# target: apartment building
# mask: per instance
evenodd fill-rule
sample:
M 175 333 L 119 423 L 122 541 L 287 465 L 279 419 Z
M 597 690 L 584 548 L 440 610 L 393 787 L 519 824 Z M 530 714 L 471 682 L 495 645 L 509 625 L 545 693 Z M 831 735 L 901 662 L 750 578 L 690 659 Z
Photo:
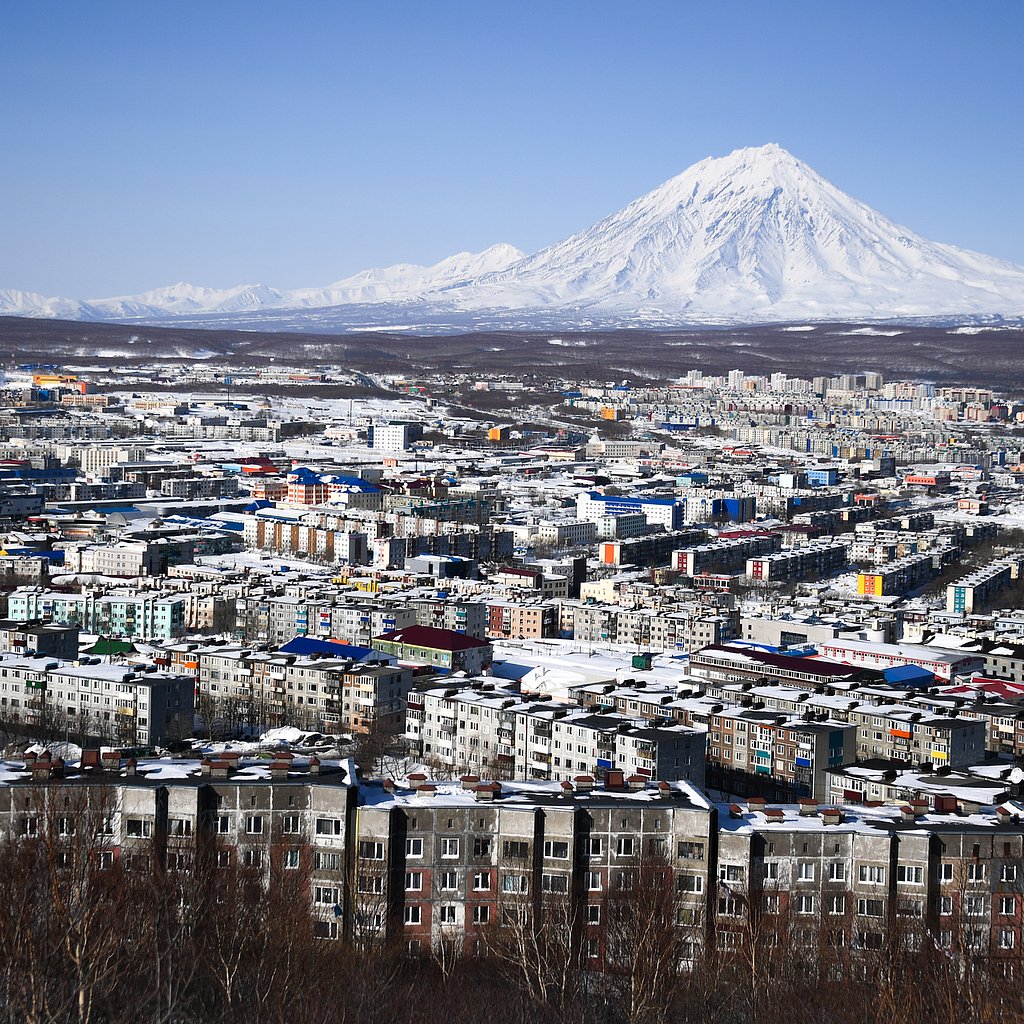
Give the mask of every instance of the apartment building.
M 479 675 L 489 668 L 493 657 L 493 648 L 489 642 L 449 630 L 430 626 L 413 625 L 383 633 L 373 639 L 373 647 L 393 655 L 402 662 L 430 667 L 437 673 L 444 674 L 463 672 L 469 675 Z
M 775 582 L 796 579 L 813 579 L 833 573 L 846 567 L 849 561 L 847 549 L 844 544 L 827 540 L 811 542 L 801 547 L 765 555 L 754 556 L 746 560 L 745 575 L 757 582 Z
M 672 566 L 684 576 L 691 577 L 700 573 L 719 573 L 738 572 L 744 569 L 748 558 L 781 551 L 782 539 L 779 534 L 758 534 L 747 538 L 721 540 L 673 552 Z
M 562 628 L 570 630 L 574 639 L 584 642 L 629 644 L 653 651 L 681 650 L 695 651 L 710 645 L 726 643 L 739 635 L 739 612 L 696 604 L 665 610 L 589 604 L 563 603 L 561 610 Z
M 448 630 L 480 639 L 487 637 L 489 618 L 489 606 L 483 601 L 462 600 L 451 595 L 434 599 L 413 599 L 410 603 L 415 611 L 415 623 L 419 625 Z
M 964 815 L 922 804 L 822 806 L 810 797 L 796 805 L 768 806 L 762 798 L 717 806 L 686 782 L 646 782 L 611 773 L 602 785 L 587 775 L 565 782 L 490 782 L 471 775 L 452 783 L 413 776 L 403 783 L 358 783 L 347 763 L 336 765 L 279 754 L 270 762 L 245 763 L 230 754 L 200 762 L 136 761 L 85 751 L 86 770 L 40 755 L 8 766 L 0 792 L 0 838 L 17 842 L 45 839 L 62 847 L 88 841 L 96 870 L 159 864 L 170 870 L 212 870 L 236 865 L 261 873 L 268 887 L 290 870 L 308 879 L 309 908 L 317 938 L 398 945 L 410 955 L 443 949 L 470 956 L 484 951 L 488 934 L 526 919 L 553 927 L 579 921 L 581 946 L 596 971 L 605 965 L 613 916 L 633 906 L 632 890 L 663 883 L 673 891 L 673 923 L 687 943 L 710 945 L 725 957 L 784 942 L 826 943 L 846 956 L 871 955 L 892 940 L 909 951 L 932 943 L 956 958 L 980 958 L 1011 978 L 1021 954 L 1023 828 L 1016 802 Z
M 88 738 L 134 746 L 163 744 L 183 733 L 191 733 L 194 703 L 195 679 L 188 675 L 157 670 L 154 666 L 145 670 L 103 663 L 100 658 L 85 658 L 70 663 L 44 656 L 28 657 L 0 653 L 0 712 L 5 718 L 30 725 L 48 725 L 51 731 L 72 733 Z
M 1001 559 L 977 569 L 948 585 L 946 591 L 946 611 L 952 613 L 959 612 L 971 614 L 989 605 L 997 595 L 1020 578 L 1021 563 L 1019 559 Z
M 79 629 L 73 626 L 59 625 L 41 620 L 0 619 L 0 650 L 22 655 L 42 655 L 66 661 L 75 660 L 79 652 Z
M 198 676 L 198 694 L 213 704 L 212 713 L 221 717 L 236 718 L 257 726 L 268 727 L 290 724 L 316 730 L 366 733 L 376 729 L 401 730 L 406 696 L 414 680 L 411 670 L 386 663 L 390 660 L 370 649 L 339 646 L 337 656 L 313 652 L 306 655 L 281 651 L 264 651 L 230 645 L 210 646 L 189 652 Z
M 33 588 L 19 588 L 8 596 L 8 613 L 14 619 L 47 619 L 59 625 L 77 626 L 84 631 L 108 635 L 165 639 L 182 635 L 185 631 L 185 598 L 176 594 L 112 590 L 106 593 L 96 590 L 83 593 L 61 593 Z
M 804 716 L 793 716 L 739 706 L 724 708 L 711 714 L 708 722 L 706 783 L 709 787 L 738 795 L 760 795 L 772 800 L 791 802 L 804 797 L 825 800 L 829 792 L 827 770 L 853 763 L 856 758 L 856 726 L 834 720 L 809 720 Z
M 708 537 L 704 530 L 674 530 L 640 537 L 603 542 L 599 546 L 599 560 L 608 565 L 631 565 L 648 566 L 667 565 L 671 562 L 676 549 L 703 542 Z
M 559 612 L 557 603 L 539 599 L 529 602 L 490 601 L 487 605 L 488 615 L 486 634 L 490 639 L 533 639 L 556 636 L 558 632 Z
M 580 773 L 603 775 L 614 769 L 645 778 L 687 779 L 700 786 L 704 776 L 704 734 L 661 718 L 653 723 L 638 717 L 555 704 L 542 698 L 524 697 L 519 691 L 480 680 L 476 685 L 461 688 L 421 687 L 407 696 L 406 738 L 420 756 L 479 773 L 498 772 L 505 778 L 570 779 Z

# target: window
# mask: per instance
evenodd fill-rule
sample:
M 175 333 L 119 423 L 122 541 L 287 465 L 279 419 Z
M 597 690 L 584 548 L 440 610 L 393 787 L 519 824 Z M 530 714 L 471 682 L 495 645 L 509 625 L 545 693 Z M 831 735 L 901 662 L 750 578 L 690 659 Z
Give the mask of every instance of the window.
M 603 838 L 599 836 L 591 836 L 589 840 L 589 856 L 594 857 L 598 857 L 602 855 L 603 851 Z
M 589 904 L 586 908 L 586 920 L 587 924 L 599 924 L 601 920 L 601 909 L 600 905 L 594 904 Z
M 505 873 L 502 877 L 501 887 L 503 893 L 510 894 L 525 894 L 528 890 L 528 876 L 522 875 Z
M 100 870 L 107 870 L 112 869 L 114 861 L 113 852 L 111 851 L 101 851 L 98 856 L 97 861 L 97 865 Z
M 219 834 L 226 834 L 230 832 L 230 815 L 216 815 L 214 822 L 214 831 Z
M 262 850 L 256 849 L 247 849 L 244 853 L 243 862 L 246 868 L 261 868 L 263 861 Z
M 617 838 L 616 851 L 616 855 L 622 857 L 633 856 L 635 846 L 634 837 L 630 836 L 620 836 Z
M 801 862 L 798 864 L 797 877 L 797 881 L 814 881 L 815 877 L 815 864 L 811 862 Z
M 21 836 L 38 836 L 38 818 L 34 816 L 25 816 L 20 819 L 19 828 Z
M 831 862 L 829 866 L 829 881 L 846 881 L 846 865 L 842 862 Z
M 547 840 L 544 843 L 544 858 L 567 859 L 569 855 L 569 847 L 567 842 Z
M 362 894 L 378 895 L 383 893 L 384 889 L 384 876 L 360 873 L 357 878 L 357 891 Z
M 764 876 L 766 880 L 777 880 L 779 877 L 779 865 L 777 861 L 770 861 L 764 863 Z
M 953 864 L 950 862 L 943 862 L 939 864 L 938 875 L 940 882 L 948 882 L 953 880 Z
M 485 891 L 490 889 L 490 872 L 486 871 L 481 871 L 473 873 L 473 887 L 474 891 Z
M 246 816 L 246 834 L 262 834 L 263 830 L 263 818 L 260 816 Z
M 923 868 L 906 865 L 897 865 L 896 871 L 897 879 L 897 883 L 916 884 L 922 884 L 923 880 Z
M 313 933 L 315 938 L 322 939 L 337 939 L 339 934 L 339 926 L 337 921 L 315 921 L 313 927 Z
M 405 887 L 406 891 L 422 891 L 422 872 L 418 871 L 405 872 Z
M 1016 909 L 1015 900 L 1013 896 L 1008 896 L 1004 895 L 999 897 L 999 914 L 1003 916 L 1011 916 L 1015 915 Z
M 882 917 L 884 914 L 884 901 L 880 899 L 858 898 L 857 913 L 863 916 Z
M 338 853 L 333 853 L 318 851 L 314 851 L 314 867 L 318 870 L 335 871 L 340 870 L 341 864 L 341 855 Z
M 339 902 L 339 891 L 337 887 L 327 886 L 314 886 L 314 903 L 319 905 L 336 906 Z
M 299 815 L 294 814 L 284 815 L 282 831 L 286 834 L 298 834 L 300 831 L 300 819 Z
M 1009 864 L 1005 863 L 1001 865 L 1000 876 L 1000 881 L 1004 883 L 1011 883 L 1015 881 L 1017 877 L 1017 866 L 1014 864 Z
M 945 916 L 953 915 L 953 900 L 951 896 L 941 896 L 939 903 L 939 911 L 940 915 Z
M 366 841 L 359 841 L 357 848 L 358 855 L 361 859 L 374 860 L 384 860 L 384 845 L 382 842 Z
M 683 873 L 678 876 L 677 881 L 677 890 L 684 893 L 699 894 L 703 892 L 703 876 L 691 873 Z
M 981 863 L 972 863 L 968 865 L 968 880 L 975 882 L 984 881 L 986 876 L 985 865 Z
M 146 820 L 138 819 L 127 819 L 126 824 L 126 835 L 131 838 L 149 838 L 152 834 L 152 823 Z
M 421 858 L 423 855 L 423 842 L 422 838 L 407 838 L 405 842 L 405 853 L 407 858 Z
M 885 880 L 885 868 L 873 865 L 860 865 L 858 875 L 860 882 L 864 882 L 878 884 L 884 884 Z
M 762 908 L 764 912 L 770 914 L 777 914 L 779 911 L 779 896 L 776 894 L 767 894 L 763 896 Z
M 492 842 L 490 838 L 480 837 L 474 839 L 473 844 L 473 856 L 476 858 L 489 857 L 490 855 Z
M 719 880 L 726 882 L 743 882 L 745 877 L 745 870 L 742 865 L 721 864 L 719 867 Z
M 600 891 L 602 888 L 602 879 L 600 871 L 588 871 L 586 874 L 587 891 Z
M 289 849 L 284 852 L 283 865 L 285 869 L 297 869 L 300 864 L 300 853 L 298 849 Z
M 897 905 L 897 914 L 906 917 L 919 917 L 923 916 L 923 901 L 916 899 L 901 899 Z
M 57 831 L 59 836 L 64 837 L 72 836 L 76 834 L 76 828 L 74 820 L 71 817 L 63 816 L 57 818 Z
M 1002 950 L 1010 950 L 1014 948 L 1015 942 L 1015 934 L 1013 929 L 998 929 L 996 935 L 998 948 Z
M 524 841 L 505 841 L 503 845 L 503 856 L 508 859 L 527 859 L 529 855 L 529 844 Z
M 454 925 L 456 922 L 456 907 L 453 905 L 442 905 L 438 908 L 439 924 L 447 924 Z
M 215 867 L 224 869 L 229 868 L 231 864 L 231 852 L 228 850 L 217 850 L 215 853 Z
M 799 894 L 796 898 L 796 913 L 801 914 L 813 914 L 815 906 L 814 903 L 814 896 L 811 894 Z
M 718 901 L 718 914 L 725 916 L 736 916 L 740 911 L 739 901 L 732 897 L 720 897 Z
M 458 873 L 453 871 L 440 872 L 439 885 L 440 890 L 445 891 L 457 891 L 459 887 Z
M 563 894 L 568 893 L 568 877 L 564 875 L 550 874 L 543 874 L 541 879 L 542 883 L 542 891 L 550 893 L 558 893 Z
M 168 834 L 172 836 L 184 837 L 192 835 L 192 822 L 190 819 L 176 818 L 168 818 Z
M 475 906 L 472 911 L 472 921 L 474 925 L 483 925 L 489 923 L 489 907 L 485 906 Z
M 445 859 L 454 859 L 459 857 L 460 841 L 458 838 L 450 837 L 441 839 L 441 857 Z
M 404 925 L 420 925 L 422 919 L 421 908 L 418 906 L 408 906 L 404 908 Z
M 966 895 L 963 899 L 963 906 L 964 914 L 968 916 L 985 916 L 986 902 L 983 896 L 975 895 Z
M 332 818 L 317 818 L 315 821 L 315 832 L 317 836 L 340 836 L 342 833 L 342 823 L 340 819 Z

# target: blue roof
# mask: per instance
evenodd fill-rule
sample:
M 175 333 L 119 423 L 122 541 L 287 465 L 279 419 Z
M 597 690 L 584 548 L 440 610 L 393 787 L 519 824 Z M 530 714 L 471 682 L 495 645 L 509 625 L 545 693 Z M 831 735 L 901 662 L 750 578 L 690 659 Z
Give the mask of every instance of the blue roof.
M 245 506 L 243 510 L 245 512 L 252 512 L 274 506 L 273 502 L 268 500 L 258 499 Z
M 335 657 L 363 661 L 370 657 L 381 657 L 380 653 L 369 647 L 356 646 L 333 641 L 322 640 L 315 638 L 297 636 L 278 649 L 283 653 L 304 656 L 314 654 L 325 654 Z
M 897 666 L 883 670 L 883 675 L 888 683 L 918 681 L 922 683 L 926 681 L 934 681 L 934 674 L 920 666 L 911 664 L 909 665 Z

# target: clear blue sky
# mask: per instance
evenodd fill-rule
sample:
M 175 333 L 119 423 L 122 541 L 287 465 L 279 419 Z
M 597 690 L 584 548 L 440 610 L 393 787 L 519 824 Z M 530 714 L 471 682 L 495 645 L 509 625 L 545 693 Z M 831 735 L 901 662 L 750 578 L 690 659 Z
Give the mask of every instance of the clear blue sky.
M 633 2 L 449 2 L 150 2 L 5 3 L 0 48 L 0 96 L 2 100 L 0 286 L 82 298 L 131 293 L 183 280 L 214 286 L 259 282 L 285 287 L 324 284 L 361 269 L 404 261 L 425 263 L 506 240 L 530 252 L 581 229 L 704 157 L 770 141 L 779 142 L 846 191 L 926 236 L 1024 263 L 1024 59 L 1024 5 L 1019 2 Z

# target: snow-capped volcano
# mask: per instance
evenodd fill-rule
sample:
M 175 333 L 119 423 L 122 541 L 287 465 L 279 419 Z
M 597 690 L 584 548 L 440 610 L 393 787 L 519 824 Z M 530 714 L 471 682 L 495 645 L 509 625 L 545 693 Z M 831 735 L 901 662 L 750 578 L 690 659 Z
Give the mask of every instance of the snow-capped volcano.
M 323 287 L 283 291 L 260 285 L 218 290 L 179 285 L 134 296 L 80 303 L 18 292 L 0 292 L 0 313 L 153 322 L 187 322 L 247 327 L 358 326 L 362 322 L 433 317 L 476 326 L 623 322 L 636 326 L 729 319 L 755 321 L 992 315 L 1024 316 L 1024 267 L 924 239 L 849 196 L 779 146 L 772 144 L 702 161 L 593 226 L 528 257 L 510 245 L 496 245 L 480 254 L 462 253 L 429 267 L 402 265 L 367 271 Z
M 659 310 L 761 319 L 816 318 L 1024 311 L 1024 269 L 992 258 L 927 241 L 850 197 L 777 145 L 738 150 L 724 158 L 704 160 L 594 226 L 498 272 L 463 286 L 458 300 L 471 307 L 577 305 Z

